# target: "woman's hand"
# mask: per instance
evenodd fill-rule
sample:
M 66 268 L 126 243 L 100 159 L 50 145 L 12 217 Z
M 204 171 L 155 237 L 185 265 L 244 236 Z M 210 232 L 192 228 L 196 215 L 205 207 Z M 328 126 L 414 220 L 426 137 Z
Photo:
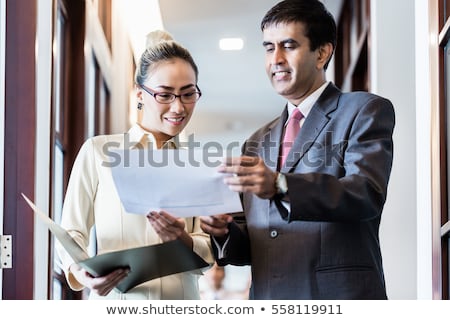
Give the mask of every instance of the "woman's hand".
M 184 219 L 180 218 L 176 218 L 164 211 L 158 212 L 153 212 L 148 213 L 147 218 L 150 223 L 155 231 L 164 242 L 172 241 L 178 239 L 182 240 L 188 247 L 192 249 L 193 243 L 191 236 L 185 231 L 186 224 Z
M 109 294 L 114 287 L 128 275 L 129 270 L 125 268 L 117 269 L 110 273 L 104 276 L 100 277 L 95 277 L 85 270 L 76 264 L 72 264 L 69 268 L 70 271 L 79 283 L 90 289 L 91 291 L 100 296 L 105 296 Z

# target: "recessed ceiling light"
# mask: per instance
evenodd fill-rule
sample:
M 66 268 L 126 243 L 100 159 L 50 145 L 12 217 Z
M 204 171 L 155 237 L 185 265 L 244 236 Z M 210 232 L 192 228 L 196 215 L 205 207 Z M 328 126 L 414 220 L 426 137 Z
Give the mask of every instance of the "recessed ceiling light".
M 244 45 L 244 42 L 242 38 L 221 38 L 219 42 L 219 46 L 221 50 L 242 50 Z

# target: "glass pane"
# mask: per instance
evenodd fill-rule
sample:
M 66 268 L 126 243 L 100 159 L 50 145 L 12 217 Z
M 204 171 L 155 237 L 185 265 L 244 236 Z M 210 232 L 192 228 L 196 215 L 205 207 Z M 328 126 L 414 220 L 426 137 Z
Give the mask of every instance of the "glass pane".
M 99 80 L 98 87 L 96 91 L 98 95 L 97 99 L 96 108 L 96 134 L 105 134 L 109 133 L 109 103 L 110 96 L 109 91 L 106 84 L 101 76 L 101 74 L 99 71 Z
M 56 223 L 60 225 L 62 213 L 64 186 L 64 154 L 62 149 L 60 145 L 56 144 L 54 149 L 53 180 L 53 218 Z M 57 299 L 57 300 L 62 298 L 62 293 L 61 284 L 58 280 L 54 278 L 53 281 L 53 299 Z M 61 264 L 60 260 L 57 254 L 54 254 L 53 268 L 53 272 L 62 276 L 63 272 L 60 266 Z
M 53 299 L 56 300 L 61 300 L 62 298 L 62 289 L 61 282 L 55 279 L 53 279 Z
M 446 122 L 445 126 L 446 130 L 446 147 L 447 153 L 446 157 L 447 173 L 446 179 L 447 177 L 447 203 L 450 204 L 450 160 L 450 155 L 448 152 L 450 149 L 450 47 L 448 42 L 444 49 L 444 86 L 445 104 Z M 447 217 L 442 217 L 441 221 L 447 221 L 449 216 L 447 212 Z M 448 205 L 447 211 L 450 209 L 450 205 Z
M 445 291 L 446 290 L 447 297 L 450 299 L 450 237 L 447 237 L 447 268 L 446 272 L 447 278 L 447 286 L 443 285 Z M 445 262 L 444 265 L 445 267 Z M 445 292 L 444 295 L 445 297 Z
M 445 23 L 450 16 L 450 0 L 441 0 L 443 3 L 441 7 L 442 8 L 443 24 L 445 24 Z
M 102 25 L 105 37 L 107 41 L 110 48 L 111 48 L 111 37 L 112 33 L 111 16 L 111 1 L 109 0 L 98 0 L 98 13 L 101 25 Z
M 60 9 L 58 12 L 58 17 L 56 25 L 56 39 L 53 50 L 55 71 L 54 69 L 54 107 L 55 131 L 60 134 L 62 130 L 63 111 L 64 101 L 63 102 L 64 92 L 64 85 L 63 81 L 64 77 L 65 63 L 64 59 L 65 55 L 64 48 L 65 50 L 65 40 L 64 33 L 65 23 L 65 19 Z
M 88 80 L 87 92 L 88 96 L 87 103 L 87 137 L 91 137 L 95 135 L 95 116 L 96 94 L 96 79 L 98 71 L 97 63 L 94 55 L 92 52 L 92 58 L 89 65 L 88 77 L 87 82 Z
M 61 220 L 63 202 L 64 184 L 64 153 L 60 145 L 56 143 L 54 151 L 54 177 L 53 184 L 54 188 L 53 193 L 53 210 L 54 216 L 53 218 L 56 223 L 60 224 Z
M 443 216 L 441 218 L 441 227 L 448 221 L 450 216 L 449 212 L 450 208 L 450 132 L 450 44 L 448 41 L 444 49 L 444 68 L 443 72 L 444 78 L 444 87 L 445 105 L 446 121 L 445 125 L 446 135 L 446 162 L 447 168 L 446 168 L 447 198 L 447 212 L 443 212 Z M 449 279 L 450 271 L 449 250 L 450 247 L 448 235 L 447 234 L 447 239 L 442 238 L 441 254 L 442 260 L 442 294 L 444 299 L 450 297 L 450 286 Z

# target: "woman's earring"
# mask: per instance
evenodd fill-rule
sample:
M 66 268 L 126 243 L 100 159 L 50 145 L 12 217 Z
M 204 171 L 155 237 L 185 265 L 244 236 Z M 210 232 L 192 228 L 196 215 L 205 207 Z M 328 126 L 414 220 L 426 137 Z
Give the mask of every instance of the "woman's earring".
M 142 110 L 143 104 L 140 102 L 138 102 L 137 107 L 138 110 Z

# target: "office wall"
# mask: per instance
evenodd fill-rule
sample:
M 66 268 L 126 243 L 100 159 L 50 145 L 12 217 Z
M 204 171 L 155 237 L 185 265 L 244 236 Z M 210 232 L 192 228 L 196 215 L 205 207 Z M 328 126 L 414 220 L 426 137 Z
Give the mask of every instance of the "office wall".
M 415 28 L 416 43 L 415 47 L 416 61 L 416 88 L 415 92 L 416 100 L 416 162 L 417 194 L 416 198 L 417 206 L 417 299 L 433 299 L 432 276 L 432 212 L 431 173 L 431 150 L 432 138 L 431 134 L 432 104 L 432 100 L 436 101 L 437 96 L 431 98 L 438 90 L 432 86 L 437 84 L 436 77 L 432 82 L 431 69 L 438 67 L 438 58 L 430 58 L 432 51 L 438 49 L 437 36 L 434 41 L 430 38 L 433 34 L 430 27 L 430 20 L 429 1 L 423 0 L 415 0 L 416 19 Z M 434 25 L 439 24 L 435 21 Z
M 381 225 L 380 238 L 383 256 L 388 295 L 390 299 L 417 299 L 417 283 L 416 279 L 417 265 L 416 225 L 417 221 L 416 186 L 416 115 L 415 108 L 416 104 L 415 89 L 415 17 L 414 2 L 407 0 L 392 1 L 388 0 L 371 1 L 371 43 L 370 54 L 371 88 L 377 93 L 390 99 L 394 104 L 396 115 L 396 125 L 394 133 L 394 160 L 388 194 Z
M 113 61 L 114 67 L 112 71 L 112 75 L 114 79 L 112 86 L 111 98 L 111 133 L 119 133 L 127 131 L 132 124 L 136 121 L 137 114 L 136 101 L 136 95 L 133 78 L 135 70 L 134 66 L 127 62 L 133 59 L 137 62 L 145 49 L 146 37 L 150 31 L 163 28 L 158 0 L 114 0 L 112 9 L 113 20 L 114 22 L 112 26 L 114 39 L 113 44 Z

